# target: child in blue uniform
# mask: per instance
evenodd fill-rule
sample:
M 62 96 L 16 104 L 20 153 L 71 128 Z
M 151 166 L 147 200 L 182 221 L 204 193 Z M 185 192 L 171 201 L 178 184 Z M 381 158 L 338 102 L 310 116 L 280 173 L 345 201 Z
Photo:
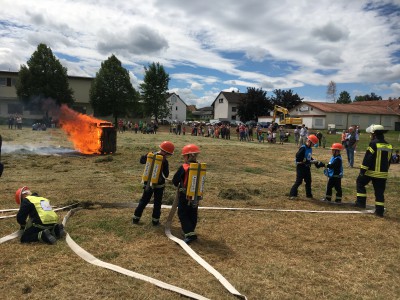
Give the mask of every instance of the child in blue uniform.
M 328 182 L 327 184 L 325 198 L 322 200 L 328 201 L 332 201 L 332 193 L 334 187 L 336 191 L 336 196 L 335 203 L 341 203 L 342 198 L 342 194 L 341 179 L 343 176 L 343 167 L 342 158 L 340 152 L 343 148 L 342 143 L 334 143 L 331 147 L 332 152 L 332 156 L 323 173 L 328 177 Z

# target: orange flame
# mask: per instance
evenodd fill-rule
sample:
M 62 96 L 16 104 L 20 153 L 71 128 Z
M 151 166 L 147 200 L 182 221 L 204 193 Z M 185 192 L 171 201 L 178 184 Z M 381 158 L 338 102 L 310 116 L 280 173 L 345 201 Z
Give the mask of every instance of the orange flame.
M 79 113 L 69 108 L 65 105 L 62 105 L 60 109 L 60 115 L 59 122 L 61 127 L 68 135 L 69 140 L 74 144 L 74 148 L 78 151 L 85 154 L 99 154 L 100 152 L 101 143 L 100 138 L 103 130 L 96 125 L 107 121 L 103 121 L 90 116 Z

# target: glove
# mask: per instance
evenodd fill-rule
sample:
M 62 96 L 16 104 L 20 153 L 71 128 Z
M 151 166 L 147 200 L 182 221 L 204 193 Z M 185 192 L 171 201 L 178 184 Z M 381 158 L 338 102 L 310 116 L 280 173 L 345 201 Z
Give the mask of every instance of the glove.
M 322 167 L 325 167 L 325 164 L 323 162 L 319 162 L 319 161 L 315 163 L 316 168 L 318 168 L 318 169 Z

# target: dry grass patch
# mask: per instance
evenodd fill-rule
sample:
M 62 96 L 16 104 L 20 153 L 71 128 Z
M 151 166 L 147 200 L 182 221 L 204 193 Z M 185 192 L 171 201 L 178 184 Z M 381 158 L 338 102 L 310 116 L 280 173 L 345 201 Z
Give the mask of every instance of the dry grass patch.
M 34 148 L 49 147 L 60 149 L 72 147 L 63 132 L 57 129 L 44 132 L 9 130 L 2 126 L 3 145 L 2 160 L 6 168 L 1 179 L 0 209 L 17 208 L 14 199 L 15 189 L 26 184 L 57 206 L 78 202 L 85 208 L 72 217 L 67 224 L 67 230 L 75 241 L 85 249 L 100 259 L 192 291 L 213 299 L 234 299 L 215 278 L 198 265 L 177 245 L 165 237 L 163 226 L 155 227 L 151 226 L 151 208 L 146 209 L 138 227 L 131 224 L 133 208 L 117 209 L 101 208 L 92 204 L 100 202 L 114 203 L 139 201 L 142 191 L 140 180 L 143 168 L 138 161 L 141 155 L 156 149 L 162 140 L 172 140 L 176 146 L 176 154 L 169 159 L 172 176 L 181 162 L 180 150 L 186 143 L 197 143 L 201 149 L 200 161 L 207 163 L 207 186 L 203 206 L 281 209 L 332 210 L 342 211 L 350 208 L 305 199 L 304 185 L 299 188 L 300 200 L 289 201 L 287 195 L 295 179 L 294 155 L 297 148 L 292 144 L 278 145 L 239 142 L 234 137 L 229 141 L 200 137 L 171 135 L 163 131 L 155 135 L 127 133 L 118 135 L 118 153 L 106 156 L 68 154 L 46 155 L 35 154 Z M 400 205 L 398 201 L 400 165 L 391 168 L 386 192 L 387 214 L 383 220 L 370 215 L 326 214 L 266 211 L 199 210 L 198 240 L 190 246 L 231 282 L 235 288 L 250 299 L 400 299 L 400 284 L 398 279 L 400 254 Z M 178 299 L 178 295 L 138 280 L 88 264 L 73 253 L 63 240 L 52 246 L 38 244 L 22 245 L 16 240 L 1 244 L 0 295 L 7 299 L 156 299 Z M 355 181 L 359 170 L 345 167 L 345 175 L 343 179 L 344 201 L 355 201 Z M 313 193 L 316 198 L 322 198 L 325 192 L 326 180 L 321 169 L 312 168 Z M 15 219 L 0 220 L 0 237 L 4 236 L 18 229 Z M 330 149 L 314 149 L 314 156 L 326 163 L 331 155 Z M 171 204 L 175 196 L 175 188 L 169 184 L 165 191 L 164 204 Z M 175 217 L 172 228 L 173 234 L 181 238 L 180 224 Z M 356 165 L 361 162 L 365 149 L 356 152 Z M 373 204 L 373 189 L 368 186 L 368 204 Z M 397 134 L 388 138 L 398 149 Z M 163 209 L 161 219 L 163 224 L 166 220 L 169 210 Z M 338 136 L 328 136 L 328 144 Z M 362 135 L 362 145 L 367 143 L 366 136 Z M 6 147 L 15 147 L 15 151 L 5 151 Z

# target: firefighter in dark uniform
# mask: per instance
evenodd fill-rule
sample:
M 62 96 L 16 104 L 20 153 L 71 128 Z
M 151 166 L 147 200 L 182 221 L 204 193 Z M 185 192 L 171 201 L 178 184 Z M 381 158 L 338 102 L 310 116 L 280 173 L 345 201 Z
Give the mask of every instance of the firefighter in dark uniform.
M 382 125 L 371 125 L 366 130 L 366 132 L 371 134 L 371 142 L 370 142 L 361 165 L 359 175 L 357 179 L 357 198 L 355 206 L 363 208 L 366 208 L 366 186 L 371 180 L 375 193 L 375 215 L 383 218 L 384 212 L 384 193 L 388 176 L 388 172 L 390 165 L 390 160 L 392 155 L 393 149 L 392 145 L 386 142 L 383 134 L 387 132 Z
M 341 179 L 343 176 L 343 167 L 342 158 L 340 152 L 343 148 L 342 143 L 333 143 L 330 149 L 332 150 L 332 156 L 324 171 L 324 173 L 328 178 L 325 197 L 323 200 L 328 201 L 332 201 L 332 192 L 334 187 L 336 191 L 336 195 L 335 202 L 340 204 L 342 199 L 342 194 Z
M 21 230 L 24 230 L 21 237 L 21 243 L 27 243 L 40 241 L 49 244 L 55 244 L 58 239 L 64 236 L 63 224 L 58 224 L 58 216 L 51 207 L 48 199 L 41 197 L 36 193 L 32 193 L 28 187 L 24 186 L 16 191 L 15 198 L 16 202 L 21 206 L 17 214 L 17 221 L 20 225 Z
M 189 169 L 190 163 L 197 163 L 197 157 L 200 152 L 199 147 L 193 144 L 190 144 L 183 147 L 182 154 L 184 159 L 184 163 L 179 167 L 172 180 L 174 186 L 178 187 L 179 189 L 178 215 L 184 235 L 184 241 L 188 244 L 197 239 L 197 234 L 196 236 L 195 229 L 197 224 L 198 214 L 198 201 L 188 200 L 186 193 L 188 178 Z
M 132 220 L 132 224 L 138 224 L 144 210 L 154 193 L 154 203 L 152 215 L 152 224 L 155 226 L 159 225 L 161 213 L 161 208 L 163 195 L 165 187 L 165 180 L 169 175 L 169 165 L 167 157 L 173 155 L 175 147 L 172 142 L 164 141 L 159 145 L 160 151 L 153 154 L 162 155 L 163 157 L 161 171 L 158 181 L 156 185 L 149 186 L 147 181 L 143 182 L 144 186 L 143 187 L 144 191 L 137 207 L 135 210 Z M 146 164 L 148 154 L 146 154 L 140 157 L 140 164 Z
M 296 154 L 295 160 L 296 166 L 296 180 L 290 191 L 289 199 L 294 200 L 298 195 L 298 188 L 302 183 L 304 179 L 305 184 L 306 194 L 306 198 L 313 198 L 311 187 L 311 183 L 312 181 L 311 176 L 311 172 L 310 168 L 312 163 L 315 163 L 317 168 L 323 167 L 323 164 L 319 162 L 313 160 L 312 155 L 312 147 L 318 143 L 318 138 L 314 135 L 309 135 L 305 144 L 301 146 Z

